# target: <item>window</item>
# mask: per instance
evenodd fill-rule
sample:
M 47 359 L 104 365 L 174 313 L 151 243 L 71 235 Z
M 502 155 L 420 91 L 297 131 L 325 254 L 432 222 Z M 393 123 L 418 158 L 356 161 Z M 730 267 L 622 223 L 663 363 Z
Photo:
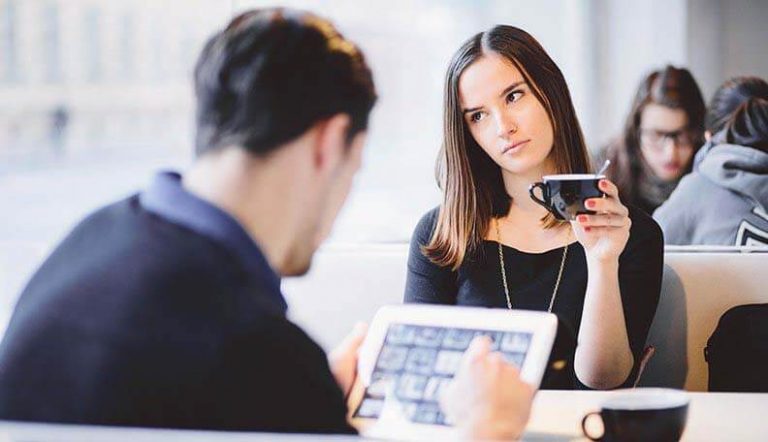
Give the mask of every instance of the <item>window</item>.
M 100 36 L 101 26 L 100 22 L 101 16 L 99 6 L 95 5 L 86 8 L 83 12 L 83 31 L 81 36 L 87 59 L 86 64 L 87 68 L 86 77 L 87 81 L 96 83 L 102 78 L 103 64 L 101 57 L 102 53 L 102 39 L 98 38 Z
M 59 21 L 59 5 L 50 0 L 44 7 L 43 12 L 42 29 L 45 60 L 46 67 L 45 76 L 45 80 L 49 82 L 57 82 L 61 80 L 61 66 L 60 49 L 61 41 Z
M 5 215 L 0 223 L 0 303 L 7 299 L 9 305 L 31 271 L 73 224 L 93 209 L 142 188 L 158 168 L 183 168 L 192 160 L 193 102 L 191 82 L 192 66 L 205 40 L 240 10 L 275 4 L 261 0 L 0 0 L 0 197 Z M 432 171 L 441 139 L 443 78 L 450 56 L 466 38 L 497 23 L 521 26 L 539 40 L 564 73 L 588 141 L 594 145 L 619 130 L 637 81 L 648 70 L 668 62 L 687 64 L 686 26 L 700 30 L 689 17 L 717 19 L 719 8 L 692 9 L 687 0 L 656 0 L 635 3 L 558 0 L 527 1 L 523 0 L 285 0 L 282 5 L 311 10 L 331 19 L 347 37 L 360 44 L 372 67 L 381 98 L 373 114 L 363 168 L 330 240 L 337 242 L 407 242 L 419 216 L 441 202 Z M 658 45 L 659 29 L 671 31 L 663 33 L 664 45 Z M 739 69 L 738 63 L 727 63 L 729 69 Z M 735 22 L 729 29 L 746 29 Z M 714 58 L 722 52 L 709 50 Z
M 335 1 L 294 0 L 283 3 L 289 6 L 313 11 L 332 20 L 344 35 L 360 45 L 372 67 L 380 99 L 373 112 L 363 166 L 349 199 L 336 224 L 330 240 L 340 242 L 407 242 L 420 216 L 441 202 L 434 174 L 434 166 L 442 136 L 442 107 L 444 74 L 453 52 L 469 37 L 498 23 L 507 23 L 524 28 L 540 41 L 566 74 L 577 73 L 576 78 L 585 78 L 593 67 L 576 58 L 585 42 L 579 32 L 562 32 L 575 29 L 585 13 L 584 7 L 576 6 L 569 0 L 550 0 L 539 2 L 508 0 L 449 1 L 442 0 Z M 262 0 L 239 0 L 234 2 L 236 10 L 272 6 L 273 2 Z M 572 93 L 580 98 L 584 89 L 581 83 L 571 81 Z M 563 11 L 555 16 L 549 13 L 554 10 Z
M 3 73 L 2 78 L 5 83 L 12 83 L 18 80 L 17 41 L 16 37 L 17 15 L 17 0 L 6 0 L 0 7 L 0 43 L 0 55 L 3 59 Z
M 56 243 L 89 211 L 143 187 L 158 168 L 182 168 L 191 160 L 193 99 L 190 76 L 194 62 L 205 39 L 232 15 L 231 4 L 214 0 L 172 0 L 150 1 L 120 0 L 0 0 L 0 198 L 4 211 L 0 227 L 0 324 L 4 323 L 17 294 L 32 271 Z

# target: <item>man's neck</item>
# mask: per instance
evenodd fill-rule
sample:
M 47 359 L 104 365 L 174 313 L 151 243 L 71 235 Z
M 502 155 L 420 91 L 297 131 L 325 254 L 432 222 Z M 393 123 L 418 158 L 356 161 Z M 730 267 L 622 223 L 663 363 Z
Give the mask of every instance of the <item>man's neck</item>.
M 286 175 L 268 161 L 256 158 L 240 148 L 225 148 L 220 151 L 207 154 L 197 160 L 183 177 L 183 186 L 189 192 L 223 210 L 236 219 L 257 244 L 273 269 L 279 272 L 287 254 L 293 234 L 291 230 L 289 199 L 285 196 L 286 187 L 282 186 Z

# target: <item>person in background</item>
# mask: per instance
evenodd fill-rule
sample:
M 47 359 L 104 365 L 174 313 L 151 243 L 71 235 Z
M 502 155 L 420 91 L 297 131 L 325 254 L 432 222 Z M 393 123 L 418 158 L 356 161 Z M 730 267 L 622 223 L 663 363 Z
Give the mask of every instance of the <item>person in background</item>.
M 715 91 L 708 106 L 705 118 L 705 143 L 695 156 L 693 165 L 695 169 L 701 162 L 709 150 L 713 148 L 716 144 L 712 142 L 713 135 L 723 130 L 727 126 L 736 110 L 745 102 L 751 98 L 768 98 L 768 82 L 759 77 L 751 76 L 737 76 L 726 81 Z
M 68 123 L 70 119 L 70 114 L 67 107 L 63 104 L 59 104 L 51 111 L 50 118 L 50 124 L 49 137 L 52 149 L 58 155 L 63 154 L 66 144 Z
M 585 173 L 591 170 L 587 151 L 565 79 L 558 67 L 533 37 L 517 27 L 500 25 L 471 37 L 455 53 L 446 72 L 444 93 L 443 144 L 438 157 L 438 184 L 443 194 L 443 204 L 423 215 L 411 238 L 404 302 L 425 303 L 550 311 L 579 336 L 569 345 L 567 384 L 550 384 L 545 376 L 543 388 L 588 388 L 607 389 L 632 384 L 638 372 L 646 339 L 660 296 L 663 256 L 662 232 L 650 216 L 622 202 L 617 188 L 609 179 L 598 182 L 606 197 L 586 200 L 586 206 L 599 213 L 579 216 L 573 221 L 559 221 L 529 197 L 529 185 L 550 174 Z
M 693 172 L 682 179 L 678 187 L 664 204 L 655 211 L 654 217 L 664 230 L 666 244 L 680 245 L 768 246 L 768 82 L 756 77 L 738 77 L 727 81 L 716 91 L 710 104 L 706 119 L 706 134 L 707 142 L 697 155 Z
M 606 158 L 611 160 L 611 165 L 606 175 L 619 187 L 622 199 L 625 203 L 639 207 L 649 215 L 669 197 L 683 175 L 690 172 L 694 155 L 703 142 L 705 103 L 696 81 L 687 69 L 668 66 L 663 69 L 652 72 L 641 82 L 636 94 L 622 134 L 596 155 L 595 164 L 602 164 Z
M 328 359 L 319 346 L 286 317 L 286 303 L 280 291 L 280 277 L 306 273 L 315 251 L 329 231 L 359 168 L 369 115 L 376 99 L 371 71 L 358 47 L 340 35 L 328 21 L 308 13 L 279 8 L 248 11 L 237 17 L 207 42 L 194 70 L 197 104 L 196 161 L 184 175 L 170 172 L 158 174 L 148 189 L 99 210 L 82 221 L 58 246 L 37 271 L 20 296 L 0 349 L 0 419 L 84 424 L 249 431 L 351 433 L 344 399 L 355 377 L 358 349 L 365 333 L 360 327 Z M 462 369 L 449 390 L 473 394 L 447 394 L 443 402 L 467 437 L 493 439 L 519 437 L 528 418 L 533 392 L 513 366 L 503 361 L 483 339 L 473 342 Z

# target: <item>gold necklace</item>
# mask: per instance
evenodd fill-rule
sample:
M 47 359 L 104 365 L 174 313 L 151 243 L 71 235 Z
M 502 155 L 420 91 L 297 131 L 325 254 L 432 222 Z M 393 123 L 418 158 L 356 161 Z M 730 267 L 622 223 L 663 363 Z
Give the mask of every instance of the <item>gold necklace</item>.
M 501 276 L 508 309 L 512 311 L 512 305 L 508 287 L 504 262 L 501 237 L 500 235 L 499 222 L 498 217 L 495 221 L 496 232 L 497 236 Z M 569 244 L 566 242 L 560 265 L 557 278 L 547 312 L 551 313 L 554 304 L 561 280 L 568 252 Z M 568 239 L 570 239 L 570 233 L 569 231 Z

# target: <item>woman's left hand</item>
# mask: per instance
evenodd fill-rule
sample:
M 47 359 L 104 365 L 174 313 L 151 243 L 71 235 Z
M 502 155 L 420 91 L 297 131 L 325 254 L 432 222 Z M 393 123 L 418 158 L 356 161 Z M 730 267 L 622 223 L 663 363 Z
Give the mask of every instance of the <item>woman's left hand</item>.
M 613 183 L 606 179 L 601 179 L 598 186 L 606 195 L 602 198 L 592 198 L 585 201 L 585 207 L 598 213 L 590 215 L 582 214 L 577 216 L 571 223 L 577 239 L 582 245 L 585 250 L 588 260 L 603 262 L 613 260 L 617 261 L 629 238 L 631 222 L 628 209 L 621 202 L 618 195 L 618 189 Z

